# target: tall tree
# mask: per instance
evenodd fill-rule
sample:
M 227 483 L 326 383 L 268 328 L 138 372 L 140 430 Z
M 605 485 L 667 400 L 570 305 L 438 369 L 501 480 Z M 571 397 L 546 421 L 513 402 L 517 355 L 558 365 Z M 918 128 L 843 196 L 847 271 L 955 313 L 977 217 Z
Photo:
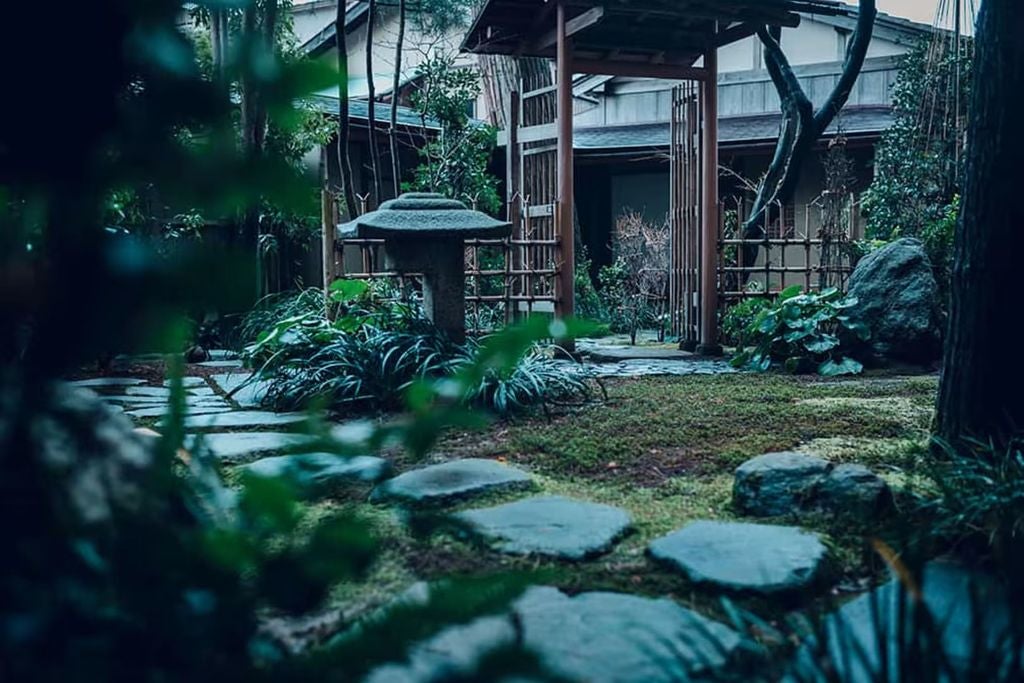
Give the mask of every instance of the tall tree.
M 743 234 L 746 239 L 758 239 L 764 237 L 764 223 L 780 217 L 772 214 L 772 208 L 791 200 L 799 180 L 801 167 L 819 139 L 846 103 L 862 68 L 872 37 L 877 10 L 875 0 L 859 0 L 857 24 L 849 43 L 841 74 L 823 105 L 816 111 L 800 83 L 781 47 L 781 29 L 762 26 L 757 34 L 764 47 L 765 66 L 780 97 L 783 123 L 773 159 L 759 186 L 752 210 L 744 226 Z M 756 260 L 758 245 L 744 245 L 744 263 L 752 263 Z
M 366 42 L 366 72 L 368 92 L 367 98 L 368 120 L 368 140 L 371 163 L 374 203 L 379 204 L 381 199 L 380 162 L 376 133 L 376 96 L 374 80 L 373 52 L 375 47 L 374 34 L 377 6 L 376 0 L 368 0 L 368 8 Z
M 1024 92 L 1024 4 L 1017 0 L 985 0 L 981 7 L 977 27 L 975 75 L 966 152 L 966 175 L 962 207 L 955 240 L 951 306 L 938 405 L 937 434 L 952 443 L 966 437 L 990 439 L 1003 443 L 1024 432 L 1024 364 L 1015 357 L 1014 346 L 1020 338 L 1020 301 L 1015 286 L 1019 273 L 1019 257 L 1024 251 L 1024 205 L 1016 196 L 1020 189 L 1020 163 L 1024 156 L 1024 138 L 1019 133 L 1020 93 Z
M 339 104 L 338 117 L 337 153 L 341 190 L 349 215 L 355 216 L 358 211 L 353 185 L 353 174 L 349 150 L 351 134 L 350 113 L 348 86 L 348 55 L 345 0 L 338 0 L 335 24 L 336 34 L 339 86 L 338 92 Z
M 399 195 L 401 187 L 401 166 L 399 154 L 397 127 L 397 116 L 399 101 L 399 92 L 401 85 L 401 71 L 402 67 L 407 13 L 406 0 L 399 0 L 398 11 L 398 32 L 396 40 L 393 80 L 390 113 L 389 139 L 393 181 L 393 191 L 395 196 Z

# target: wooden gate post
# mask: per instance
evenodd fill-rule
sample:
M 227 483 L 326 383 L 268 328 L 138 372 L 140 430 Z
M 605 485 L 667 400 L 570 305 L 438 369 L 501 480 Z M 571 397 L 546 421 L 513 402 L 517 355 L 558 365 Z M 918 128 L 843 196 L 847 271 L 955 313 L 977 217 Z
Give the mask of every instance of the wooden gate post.
M 565 0 L 559 0 L 557 11 L 557 70 L 558 172 L 558 194 L 559 210 L 557 214 L 558 225 L 557 232 L 560 242 L 559 272 L 558 276 L 559 292 L 555 309 L 556 317 L 571 317 L 574 313 L 574 183 L 572 65 L 572 45 L 567 33 Z M 570 354 L 575 350 L 573 341 L 568 340 L 561 343 Z
M 703 125 L 703 217 L 700 262 L 701 302 L 701 317 L 700 344 L 697 349 L 698 353 L 706 355 L 721 355 L 723 349 L 718 342 L 718 311 L 717 260 L 719 223 L 718 216 L 718 197 L 719 193 L 718 174 L 718 122 L 717 83 L 718 77 L 717 48 L 712 47 L 705 52 L 704 63 L 706 74 L 702 83 Z

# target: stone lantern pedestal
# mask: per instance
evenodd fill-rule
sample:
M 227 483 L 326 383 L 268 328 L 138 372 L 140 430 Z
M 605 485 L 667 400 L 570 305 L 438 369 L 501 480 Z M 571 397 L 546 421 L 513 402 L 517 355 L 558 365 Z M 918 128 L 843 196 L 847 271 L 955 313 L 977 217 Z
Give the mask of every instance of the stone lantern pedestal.
M 339 238 L 385 239 L 385 258 L 389 268 L 404 273 L 421 273 L 423 277 L 424 310 L 428 318 L 454 341 L 461 343 L 465 338 L 465 270 L 464 243 L 466 239 L 496 239 L 506 237 L 511 233 L 511 224 L 495 220 L 480 212 L 468 209 L 463 203 L 430 193 L 408 193 L 382 204 L 380 208 L 339 227 Z

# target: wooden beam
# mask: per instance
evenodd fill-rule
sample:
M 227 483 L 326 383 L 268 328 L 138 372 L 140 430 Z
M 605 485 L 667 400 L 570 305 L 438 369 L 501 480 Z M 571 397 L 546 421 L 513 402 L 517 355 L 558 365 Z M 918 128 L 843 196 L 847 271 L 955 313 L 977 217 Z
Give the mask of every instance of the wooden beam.
M 556 139 L 559 134 L 559 129 L 556 123 L 532 125 L 530 126 L 520 127 L 517 132 L 516 137 L 516 141 L 520 144 L 539 142 Z M 508 143 L 509 138 L 509 134 L 508 130 L 500 130 L 497 134 L 497 145 L 504 145 Z
M 723 47 L 732 43 L 739 41 L 756 34 L 757 30 L 762 24 L 754 22 L 744 22 L 732 26 L 725 30 L 718 33 L 714 36 L 713 45 L 716 47 Z
M 556 74 L 558 89 L 557 99 L 558 149 L 558 203 L 557 232 L 560 242 L 560 257 L 558 281 L 558 296 L 555 309 L 556 317 L 565 318 L 573 316 L 575 311 L 574 276 L 575 272 L 574 237 L 574 176 L 573 131 L 574 116 L 572 82 L 573 74 L 572 43 L 567 31 L 566 0 L 558 0 L 557 17 L 557 61 Z M 565 350 L 571 354 L 576 350 L 572 340 L 560 340 Z
M 570 37 L 601 22 L 605 15 L 605 9 L 601 5 L 592 8 L 573 18 L 566 21 L 565 32 L 566 37 Z M 532 42 L 529 49 L 533 51 L 542 50 L 557 44 L 558 28 L 548 31 Z
M 644 78 L 657 78 L 675 80 L 686 80 L 703 81 L 708 78 L 709 71 L 704 68 L 663 63 L 659 63 L 606 60 L 575 59 L 572 63 L 572 72 L 578 74 L 603 75 Z
M 717 281 L 719 220 L 718 215 L 719 184 L 718 179 L 718 118 L 717 76 L 718 68 L 717 49 L 710 49 L 705 53 L 704 62 L 709 77 L 701 84 L 703 115 L 703 169 L 703 185 L 700 267 L 700 289 L 701 317 L 699 353 L 710 355 L 721 355 L 722 349 L 718 342 L 718 290 Z

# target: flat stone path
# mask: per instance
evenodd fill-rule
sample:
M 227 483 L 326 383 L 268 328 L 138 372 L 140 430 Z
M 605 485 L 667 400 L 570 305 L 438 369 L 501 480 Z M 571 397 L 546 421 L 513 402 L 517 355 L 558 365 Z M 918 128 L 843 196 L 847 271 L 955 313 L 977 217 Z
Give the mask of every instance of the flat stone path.
M 796 527 L 730 522 L 696 521 L 649 544 L 649 553 L 655 559 L 677 568 L 691 581 L 730 590 L 747 591 L 766 595 L 795 591 L 809 587 L 821 579 L 826 566 L 827 550 L 819 535 Z
M 442 505 L 488 493 L 527 489 L 533 487 L 533 481 L 527 473 L 493 460 L 479 459 L 462 459 L 408 471 L 377 486 L 371 494 L 371 502 L 399 502 L 417 505 Z
M 243 408 L 254 408 L 260 406 L 266 394 L 268 383 L 263 381 L 254 381 L 247 383 L 251 376 L 251 372 L 247 370 L 241 370 L 237 372 L 215 374 L 211 378 L 215 385 Z
M 189 430 L 205 430 L 262 427 L 273 427 L 296 424 L 306 421 L 309 416 L 305 413 L 277 413 L 266 411 L 251 411 L 243 410 L 207 415 L 194 414 L 186 416 L 184 423 L 185 428 Z
M 304 497 L 313 498 L 328 494 L 338 487 L 353 483 L 367 483 L 377 481 L 387 474 L 391 464 L 382 458 L 374 456 L 342 456 L 330 453 L 309 453 L 303 454 L 266 457 L 244 466 L 242 470 L 253 475 L 273 478 L 282 477 L 289 481 Z
M 539 657 L 543 666 L 554 675 L 570 681 L 593 683 L 673 683 L 686 680 L 707 680 L 714 675 L 727 675 L 739 662 L 741 639 L 735 631 L 666 599 L 653 599 L 618 593 L 589 592 L 570 597 L 555 588 L 540 586 L 528 589 L 513 605 L 510 614 L 480 618 L 464 626 L 451 627 L 412 649 L 408 664 L 382 666 L 367 679 L 373 683 L 423 683 L 469 673 L 480 657 L 497 647 L 513 645 L 517 638 L 517 623 L 525 646 Z
M 200 439 L 202 443 L 217 458 L 224 461 L 235 461 L 245 459 L 249 456 L 270 453 L 303 446 L 312 442 L 312 438 L 302 434 L 271 432 L 234 432 L 232 433 L 213 433 L 193 436 L 187 443 L 190 450 L 194 449 Z
M 493 507 L 465 511 L 455 515 L 456 519 L 468 525 L 475 533 L 489 542 L 498 551 L 511 554 L 537 554 L 572 560 L 581 560 L 610 551 L 615 542 L 632 526 L 630 516 L 624 511 L 615 507 L 556 496 L 539 496 Z
M 653 376 L 687 376 L 728 374 L 739 372 L 723 360 L 625 360 L 614 363 L 579 363 L 567 360 L 555 361 L 592 377 L 607 378 L 623 378 Z

